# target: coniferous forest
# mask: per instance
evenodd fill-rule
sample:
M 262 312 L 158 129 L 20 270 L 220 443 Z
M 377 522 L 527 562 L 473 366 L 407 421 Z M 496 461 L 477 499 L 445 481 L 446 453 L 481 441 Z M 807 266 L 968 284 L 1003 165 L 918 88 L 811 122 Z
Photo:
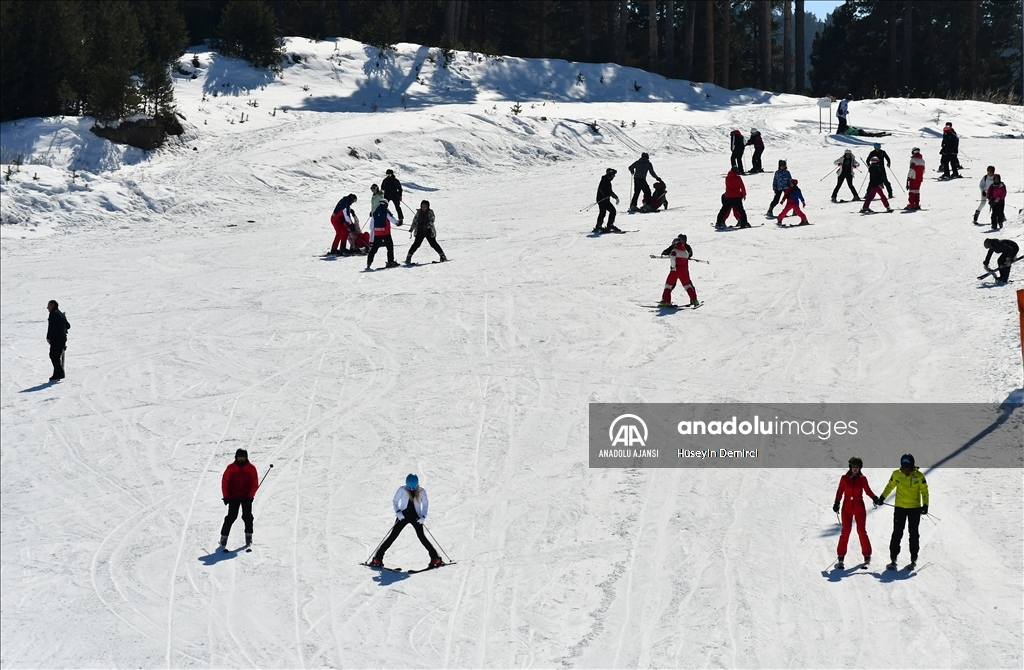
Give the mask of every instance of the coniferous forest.
M 384 50 L 401 41 L 497 55 L 618 63 L 677 78 L 707 81 L 729 88 L 753 87 L 771 91 L 854 97 L 925 96 L 1019 102 L 1022 89 L 1022 0 L 847 0 L 824 25 L 805 12 L 803 0 L 274 0 L 1 0 L 0 17 L 0 121 L 32 116 L 85 115 L 110 120 L 141 112 L 157 117 L 174 113 L 171 67 L 190 45 L 207 44 L 225 54 L 243 57 L 257 67 L 276 68 L 283 51 L 282 36 L 354 38 Z

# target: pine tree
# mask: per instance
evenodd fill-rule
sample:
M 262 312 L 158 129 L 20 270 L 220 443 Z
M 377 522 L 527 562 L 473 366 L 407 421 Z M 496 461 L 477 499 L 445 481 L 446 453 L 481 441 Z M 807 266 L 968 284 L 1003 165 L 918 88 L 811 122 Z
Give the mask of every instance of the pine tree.
M 225 8 L 219 27 L 219 48 L 225 55 L 241 57 L 256 67 L 278 68 L 283 52 L 281 42 L 277 35 L 277 22 L 274 14 L 263 1 L 232 0 Z

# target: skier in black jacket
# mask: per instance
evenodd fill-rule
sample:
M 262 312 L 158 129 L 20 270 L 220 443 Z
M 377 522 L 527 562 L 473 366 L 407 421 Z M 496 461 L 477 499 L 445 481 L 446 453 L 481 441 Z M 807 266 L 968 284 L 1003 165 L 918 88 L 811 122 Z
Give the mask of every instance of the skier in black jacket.
M 735 169 L 737 173 L 741 175 L 745 173 L 743 167 L 742 157 L 746 143 L 741 131 L 734 129 L 731 134 L 731 167 Z
M 941 161 L 940 168 L 943 173 L 941 179 L 961 178 L 959 171 L 960 165 L 958 159 L 958 154 L 959 138 L 951 124 L 945 127 L 943 131 L 943 137 L 940 150 Z M 952 167 L 953 172 L 950 176 L 950 167 Z
M 833 163 L 840 167 L 837 171 L 838 177 L 837 182 L 830 200 L 834 203 L 838 202 L 837 197 L 839 190 L 844 181 L 846 182 L 853 195 L 853 201 L 859 201 L 861 200 L 854 186 L 852 177 L 854 169 L 861 167 L 853 155 L 852 150 L 846 149 L 842 158 L 838 159 Z
M 66 349 L 67 335 L 70 326 L 64 314 L 59 311 L 57 301 L 51 299 L 46 306 L 49 312 L 46 340 L 50 346 L 49 357 L 53 367 L 53 373 L 49 380 L 56 381 L 65 379 L 64 362 L 64 354 Z
M 1019 246 L 1012 240 L 1001 240 L 989 238 L 984 241 L 984 245 L 988 252 L 983 263 L 986 270 L 990 270 L 989 263 L 994 254 L 999 254 L 997 261 L 997 266 L 999 269 L 996 274 L 997 281 L 1005 283 L 1008 282 L 1011 268 L 1010 263 L 1016 258 L 1019 253 Z
M 881 148 L 881 144 L 877 142 L 873 144 L 873 150 L 868 154 L 867 161 L 870 167 L 872 157 L 878 157 L 883 168 L 883 183 L 886 189 L 888 198 L 893 198 L 893 193 L 891 185 L 888 179 L 888 174 L 887 170 L 891 169 L 891 161 L 887 153 Z
M 381 189 L 386 200 L 394 203 L 396 210 L 399 222 L 404 222 L 404 217 L 402 206 L 402 202 L 403 190 L 400 181 L 396 178 L 392 169 L 387 169 L 385 178 L 381 183 Z
M 612 181 L 617 173 L 614 169 L 608 168 L 605 174 L 600 181 L 596 196 L 596 201 L 599 207 L 599 212 L 597 222 L 593 232 L 595 233 L 608 232 L 615 232 L 619 230 L 614 224 L 616 216 L 616 209 L 611 205 L 610 200 L 614 199 L 618 204 L 619 198 L 614 192 L 612 188 Z M 608 222 L 606 227 L 602 231 L 602 227 L 606 212 L 608 215 Z
M 643 152 L 639 160 L 630 165 L 628 169 L 632 173 L 634 182 L 634 190 L 630 205 L 630 211 L 633 212 L 637 211 L 637 203 L 641 190 L 647 198 L 651 198 L 651 191 L 646 179 L 648 172 L 656 179 L 661 179 L 656 173 L 649 159 L 648 153 Z

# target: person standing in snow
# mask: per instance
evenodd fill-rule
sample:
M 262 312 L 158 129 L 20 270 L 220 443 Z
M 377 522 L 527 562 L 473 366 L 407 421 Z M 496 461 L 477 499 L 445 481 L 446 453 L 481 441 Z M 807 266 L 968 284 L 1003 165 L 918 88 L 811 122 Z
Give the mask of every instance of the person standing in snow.
M 731 133 L 731 167 L 739 174 L 744 174 L 744 171 L 742 158 L 746 144 L 743 135 L 738 129 L 734 129 Z
M 381 192 L 377 184 L 371 184 L 371 202 L 370 215 L 372 218 L 372 215 L 381 201 L 385 200 L 384 196 Z
M 991 230 L 1001 229 L 1005 220 L 1004 208 L 1007 191 L 1005 184 L 1002 182 L 999 174 L 993 174 L 993 182 L 989 187 L 987 194 L 991 213 Z
M 912 152 L 906 185 L 908 194 L 908 204 L 904 211 L 911 211 L 921 209 L 920 202 L 920 189 L 924 178 L 925 168 L 925 163 L 919 148 L 913 147 Z
M 989 264 L 991 257 L 995 254 L 999 254 L 997 261 L 997 270 L 996 277 L 997 281 L 1004 283 L 1008 282 L 1012 263 L 1017 257 L 1019 253 L 1019 246 L 1011 240 L 998 240 L 989 238 L 984 241 L 984 246 L 988 251 L 983 264 L 987 271 L 991 271 Z
M 67 340 L 67 331 L 71 328 L 65 315 L 60 311 L 56 300 L 51 300 L 47 302 L 48 322 L 46 341 L 49 345 L 49 358 L 53 366 L 53 372 L 48 381 L 58 381 L 65 378 L 64 362 Z
M 745 146 L 754 146 L 754 153 L 752 157 L 752 165 L 751 174 L 764 172 L 762 165 L 761 158 L 764 148 L 764 143 L 761 135 L 756 128 L 751 128 L 751 134 L 748 140 L 746 141 Z
M 428 499 L 426 491 L 418 483 L 418 476 L 414 474 L 409 474 L 406 479 L 405 486 L 399 487 L 393 498 L 393 508 L 396 516 L 396 520 L 390 532 L 369 562 L 370 567 L 383 567 L 383 561 L 385 554 L 406 526 L 412 524 L 420 543 L 427 549 L 430 559 L 430 567 L 440 567 L 443 562 L 436 550 L 428 540 L 424 532 L 424 526 L 428 511 Z
M 861 212 L 866 213 L 870 212 L 870 204 L 876 195 L 879 197 L 887 212 L 893 212 L 883 191 L 885 175 L 885 168 L 881 161 L 878 157 L 874 157 L 869 160 L 869 178 L 868 191 Z
M 229 507 L 223 523 L 219 545 L 221 549 L 225 549 L 230 530 L 241 508 L 246 547 L 252 544 L 253 525 L 252 504 L 259 485 L 257 469 L 248 460 L 248 455 L 246 449 L 237 449 L 234 462 L 228 465 L 222 476 L 222 501 Z
M 670 272 L 666 280 L 661 301 L 659 302 L 658 307 L 672 307 L 671 295 L 677 280 L 689 297 L 691 306 L 697 308 L 700 304 L 688 273 L 688 263 L 693 254 L 692 248 L 687 244 L 687 235 L 680 234 L 673 240 L 673 244 L 664 250 L 660 255 L 670 257 Z
M 628 169 L 633 176 L 634 185 L 633 194 L 630 204 L 630 212 L 637 212 L 637 203 L 641 190 L 647 199 L 651 196 L 651 191 L 646 179 L 648 172 L 656 179 L 660 180 L 660 178 L 656 173 L 649 159 L 649 153 L 643 152 L 639 160 L 630 165 Z
M 600 181 L 596 196 L 596 202 L 599 208 L 598 216 L 596 225 L 593 231 L 594 233 L 609 232 L 614 232 L 619 230 L 614 224 L 616 216 L 616 210 L 609 200 L 614 199 L 617 205 L 620 199 L 614 192 L 612 188 L 612 181 L 618 172 L 612 168 L 608 168 Z M 606 227 L 602 230 L 606 213 L 608 216 L 608 222 Z
M 990 165 L 986 169 L 986 175 L 981 178 L 979 185 L 981 192 L 980 202 L 973 216 L 973 222 L 978 225 L 978 219 L 988 200 L 988 191 L 990 186 L 994 183 L 995 167 Z
M 726 174 L 726 190 L 722 197 L 722 207 L 717 217 L 715 226 L 718 230 L 726 228 L 725 221 L 731 210 L 738 220 L 737 228 L 750 228 L 743 204 L 746 194 L 745 186 L 739 173 L 735 167 Z
M 782 198 L 784 191 L 788 188 L 792 178 L 790 173 L 787 168 L 787 162 L 784 160 L 779 160 L 778 165 L 778 170 L 774 173 L 773 184 L 774 197 L 770 205 L 766 214 L 767 218 L 775 218 L 773 211 L 775 206 L 779 203 Z
M 440 262 L 446 262 L 446 257 L 436 239 L 435 216 L 428 200 L 423 200 L 413 219 L 410 230 L 415 237 L 413 244 L 409 250 L 404 264 L 411 265 L 413 255 L 425 239 L 434 250 L 438 253 Z
M 849 538 L 854 521 L 856 524 L 865 567 L 870 563 L 872 552 L 871 544 L 866 529 L 866 508 L 863 498 L 864 493 L 878 506 L 878 499 L 872 491 L 865 475 L 861 472 L 863 464 L 862 459 L 856 456 L 849 459 L 849 469 L 841 478 L 836 492 L 833 511 L 841 514 L 841 531 L 837 549 L 837 560 L 836 567 L 840 570 L 844 569 L 844 562 Z
M 839 190 L 845 180 L 853 196 L 853 201 L 861 201 L 853 184 L 853 170 L 857 169 L 861 166 L 854 157 L 851 149 L 846 149 L 842 158 L 835 160 L 833 164 L 840 167 L 837 171 L 838 177 L 837 182 L 830 200 L 834 203 L 838 202 L 837 197 Z
M 342 255 L 346 253 L 345 244 L 349 237 L 350 224 L 354 222 L 358 227 L 358 218 L 352 209 L 352 205 L 357 201 L 357 195 L 349 194 L 338 201 L 331 217 L 331 222 L 336 234 L 329 253 L 333 255 Z
M 961 170 L 964 168 L 959 161 L 958 153 L 953 157 L 952 162 L 954 163 L 957 170 Z M 946 122 L 944 128 L 949 128 L 952 133 L 956 136 L 956 132 L 953 126 L 952 122 Z M 957 140 L 958 142 L 958 135 Z
M 928 487 L 924 474 L 916 468 L 913 454 L 904 454 L 901 458 L 899 469 L 894 471 L 880 496 L 876 500 L 876 504 L 881 505 L 888 494 L 895 488 L 896 494 L 894 505 L 894 526 L 889 548 L 891 561 L 887 568 L 895 570 L 897 558 L 900 552 L 904 529 L 909 523 L 909 545 L 912 564 L 916 564 L 919 552 L 919 525 L 921 515 L 927 515 L 929 499 Z
M 807 205 L 798 186 L 798 180 L 792 179 L 789 186 L 785 191 L 786 205 L 780 214 L 777 218 L 777 225 L 783 225 L 783 220 L 789 211 L 793 211 L 800 219 L 800 225 L 808 225 L 809 223 L 806 216 L 800 208 L 801 203 Z
M 404 222 L 404 217 L 402 209 L 403 188 L 400 181 L 396 178 L 393 169 L 387 169 L 385 178 L 381 183 L 381 188 L 385 199 L 395 204 L 399 223 Z
M 367 270 L 371 270 L 376 251 L 382 246 L 386 247 L 387 257 L 386 267 L 391 268 L 399 265 L 394 258 L 394 246 L 391 231 L 391 224 L 402 226 L 401 222 L 395 220 L 388 208 L 387 201 L 382 201 L 373 213 L 371 235 L 371 247 L 367 259 Z
M 848 93 L 843 100 L 839 102 L 836 114 L 838 121 L 837 134 L 844 135 L 847 129 L 848 106 L 852 96 Z
M 877 157 L 883 165 L 883 170 L 884 184 L 889 199 L 893 199 L 893 192 L 885 169 L 891 169 L 891 161 L 887 153 L 882 149 L 882 145 L 877 142 L 873 144 L 873 149 L 868 155 L 867 161 L 870 165 L 871 158 Z
M 959 173 L 960 165 L 958 159 L 958 153 L 959 139 L 951 124 L 947 124 L 944 128 L 940 151 L 941 160 L 940 165 L 940 169 L 943 173 L 940 179 L 945 180 L 962 177 Z M 952 175 L 950 175 L 950 167 L 952 167 Z

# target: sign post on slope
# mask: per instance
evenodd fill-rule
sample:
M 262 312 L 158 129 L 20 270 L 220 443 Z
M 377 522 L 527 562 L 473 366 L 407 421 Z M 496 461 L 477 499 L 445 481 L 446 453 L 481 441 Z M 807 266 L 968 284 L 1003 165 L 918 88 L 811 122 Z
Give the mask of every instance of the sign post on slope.
M 819 133 L 822 133 L 822 119 L 821 117 L 822 109 L 827 108 L 829 109 L 828 118 L 829 116 L 829 135 L 832 131 L 832 122 L 831 107 L 832 101 L 830 97 L 823 97 L 816 102 L 819 109 Z

